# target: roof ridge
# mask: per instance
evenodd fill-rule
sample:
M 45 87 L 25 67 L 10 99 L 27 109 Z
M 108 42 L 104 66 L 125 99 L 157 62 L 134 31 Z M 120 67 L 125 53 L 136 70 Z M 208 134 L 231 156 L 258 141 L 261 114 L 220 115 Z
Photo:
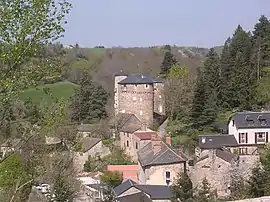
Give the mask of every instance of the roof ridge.
M 183 157 L 175 152 L 174 149 L 173 149 L 164 142 L 163 142 L 166 146 L 168 148 L 176 155 L 182 158 L 183 158 Z

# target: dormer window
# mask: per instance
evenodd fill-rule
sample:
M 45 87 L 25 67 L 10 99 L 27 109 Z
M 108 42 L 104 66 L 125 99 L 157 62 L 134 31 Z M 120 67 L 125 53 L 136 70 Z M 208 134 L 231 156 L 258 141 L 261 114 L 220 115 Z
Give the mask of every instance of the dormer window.
M 267 124 L 267 120 L 266 119 L 263 115 L 259 115 L 258 118 L 257 118 L 260 123 L 260 125 L 265 126 Z
M 245 119 L 247 121 L 248 125 L 253 125 L 254 123 L 254 121 L 248 114 Z

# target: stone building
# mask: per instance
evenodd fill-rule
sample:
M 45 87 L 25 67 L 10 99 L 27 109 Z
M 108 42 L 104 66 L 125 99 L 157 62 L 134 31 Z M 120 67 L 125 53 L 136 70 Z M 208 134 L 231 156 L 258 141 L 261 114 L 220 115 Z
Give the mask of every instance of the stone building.
M 154 122 L 154 117 L 155 113 L 159 115 L 165 115 L 165 107 L 163 93 L 163 89 L 164 85 L 160 79 L 155 79 L 149 76 L 141 74 L 135 74 L 127 75 L 122 72 L 115 74 L 114 78 L 115 84 L 114 96 L 115 104 L 114 103 L 115 110 L 115 114 L 122 113 L 127 113 L 134 114 L 144 125 L 148 126 L 152 126 Z
M 172 185 L 180 172 L 185 172 L 186 168 L 186 163 L 187 159 L 184 154 L 180 150 L 176 150 L 171 147 L 171 137 L 167 135 L 165 143 L 158 135 L 152 134 L 151 137 L 151 142 L 150 142 L 138 151 L 138 156 L 139 172 L 138 176 L 140 184 L 161 185 Z

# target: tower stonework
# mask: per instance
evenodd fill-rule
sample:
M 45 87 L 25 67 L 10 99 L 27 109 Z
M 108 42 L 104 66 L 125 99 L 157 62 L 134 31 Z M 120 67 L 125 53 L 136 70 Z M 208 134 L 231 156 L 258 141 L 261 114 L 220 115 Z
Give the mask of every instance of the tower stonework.
M 120 72 L 114 75 L 114 104 L 115 114 L 116 116 L 119 112 L 119 101 L 120 89 L 121 89 L 119 84 L 118 83 L 126 78 L 127 78 L 127 74 L 123 73 L 121 70 Z
M 166 114 L 165 109 L 165 104 L 164 87 L 164 83 L 160 82 L 156 82 L 155 84 L 154 82 L 154 112 L 161 115 L 165 115 Z
M 115 74 L 115 114 L 120 113 L 128 113 L 133 114 L 146 126 L 152 126 L 154 121 L 154 112 L 161 114 L 165 114 L 164 100 L 163 95 L 163 82 L 156 80 L 151 77 L 140 74 L 132 74 L 127 76 L 123 74 Z

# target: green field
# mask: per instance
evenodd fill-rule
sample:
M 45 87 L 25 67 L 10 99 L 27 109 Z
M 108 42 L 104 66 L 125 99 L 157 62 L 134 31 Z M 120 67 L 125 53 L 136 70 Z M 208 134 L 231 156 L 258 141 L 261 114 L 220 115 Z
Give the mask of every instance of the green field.
M 34 103 L 39 103 L 43 102 L 50 103 L 52 102 L 52 100 L 51 96 L 45 93 L 43 89 L 46 88 L 48 88 L 49 89 L 52 96 L 56 98 L 62 98 L 66 101 L 70 100 L 69 99 L 73 94 L 74 90 L 77 86 L 78 85 L 68 82 L 57 82 L 59 83 L 51 84 L 47 84 L 33 88 L 28 89 L 21 93 L 20 98 L 23 100 L 29 97 L 31 98 Z

